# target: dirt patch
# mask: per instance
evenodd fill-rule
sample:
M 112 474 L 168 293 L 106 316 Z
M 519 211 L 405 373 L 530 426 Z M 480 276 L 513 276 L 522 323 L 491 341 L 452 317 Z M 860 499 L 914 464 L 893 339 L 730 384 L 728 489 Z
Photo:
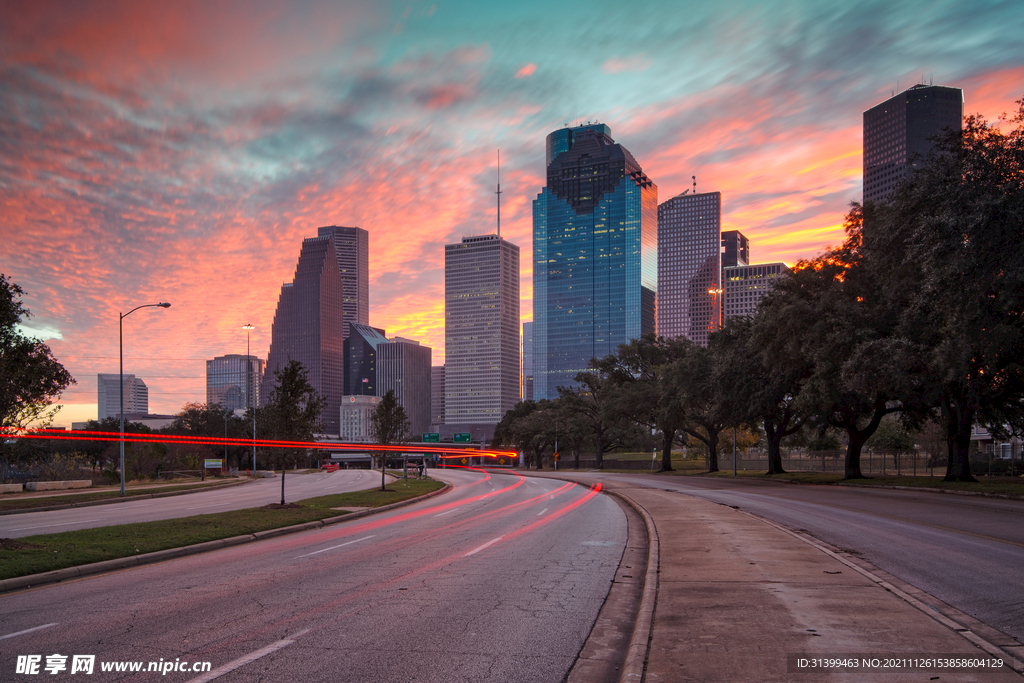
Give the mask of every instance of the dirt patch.
M 43 547 L 38 545 L 24 542 L 15 539 L 5 538 L 0 538 L 0 550 L 11 550 L 34 549 Z
M 270 510 L 293 509 L 303 509 L 304 506 L 294 503 L 283 504 L 274 504 L 269 504 L 261 507 L 260 509 Z

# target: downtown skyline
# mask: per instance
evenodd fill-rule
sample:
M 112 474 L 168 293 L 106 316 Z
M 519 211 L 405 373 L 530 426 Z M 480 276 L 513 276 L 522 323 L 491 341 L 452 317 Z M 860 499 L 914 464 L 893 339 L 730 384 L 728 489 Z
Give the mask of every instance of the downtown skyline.
M 292 276 L 302 239 L 324 224 L 366 228 L 370 237 L 370 324 L 433 347 L 435 365 L 444 360 L 444 245 L 495 229 L 496 150 L 501 149 L 502 236 L 521 248 L 521 320 L 532 320 L 532 202 L 544 186 L 544 136 L 564 124 L 607 123 L 658 186 L 661 202 L 689 187 L 696 174 L 698 192 L 722 192 L 722 230 L 739 230 L 753 242 L 752 261 L 794 263 L 842 240 L 842 214 L 862 193 L 862 112 L 921 80 L 964 89 L 964 113 L 996 118 L 1024 94 L 1024 11 L 1008 3 L 845 6 L 838 3 L 727 4 L 716 8 L 650 4 L 642 16 L 608 3 L 523 5 L 498 11 L 465 3 L 270 3 L 103 4 L 81 3 L 54 13 L 52 4 L 6 3 L 0 11 L 0 199 L 4 207 L 0 270 L 26 290 L 30 332 L 44 339 L 77 381 L 60 402 L 95 406 L 95 375 L 117 369 L 117 312 L 162 299 L 174 303 L 169 311 L 136 313 L 125 325 L 125 369 L 148 383 L 152 412 L 171 413 L 205 396 L 205 360 L 245 350 L 244 324 L 252 322 L 251 353 L 266 359 L 277 293 Z M 66 409 L 56 425 L 89 417 Z

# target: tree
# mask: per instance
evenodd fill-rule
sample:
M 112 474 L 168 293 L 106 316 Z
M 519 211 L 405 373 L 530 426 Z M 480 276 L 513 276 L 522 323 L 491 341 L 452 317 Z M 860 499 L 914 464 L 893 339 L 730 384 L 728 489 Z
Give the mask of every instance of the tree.
M 634 421 L 661 433 L 662 471 L 672 471 L 671 460 L 672 446 L 679 431 L 685 425 L 685 415 L 680 400 L 678 384 L 671 381 L 671 365 L 690 352 L 693 344 L 685 338 L 668 339 L 649 334 L 619 346 L 618 353 L 594 363 L 594 367 L 607 376 L 614 386 L 619 411 Z
M 378 445 L 387 446 L 400 444 L 404 443 L 410 427 L 405 410 L 398 402 L 392 390 L 388 390 L 376 408 L 371 415 L 371 434 Z M 385 491 L 385 476 L 386 462 L 389 454 L 389 450 L 380 450 L 377 455 L 381 469 L 381 490 Z
M 527 467 L 531 461 L 538 470 L 543 468 L 542 460 L 544 452 L 553 442 L 553 431 L 556 427 L 554 415 L 553 402 L 544 399 L 538 402 L 530 400 L 520 402 L 507 412 L 496 427 L 492 441 L 492 445 L 496 446 L 504 444 L 514 446 L 528 457 Z
M 721 399 L 721 392 L 715 379 L 715 357 L 710 349 L 693 345 L 685 355 L 673 363 L 669 371 L 669 379 L 677 388 L 680 406 L 686 418 L 681 430 L 704 443 L 708 451 L 708 472 L 718 472 L 718 444 L 721 432 L 734 423 L 733 417 L 727 412 L 725 403 Z
M 886 273 L 886 287 L 902 294 L 904 305 L 899 320 L 899 333 L 913 345 L 925 365 L 933 402 L 938 406 L 946 432 L 948 455 L 945 480 L 974 481 L 969 462 L 970 433 L 977 420 L 996 425 L 1024 426 L 1024 365 L 1024 270 L 1019 247 L 1024 236 L 1024 99 L 1011 122 L 1017 127 L 1005 133 L 979 116 L 966 117 L 962 131 L 953 131 L 935 142 L 928 158 L 918 161 L 918 170 L 896 190 L 888 203 L 867 206 L 865 247 L 901 267 Z
M 295 442 L 311 442 L 316 432 L 322 431 L 321 415 L 326 403 L 310 383 L 305 369 L 300 362 L 293 360 L 275 374 L 275 385 L 271 391 L 267 405 L 258 414 L 262 422 L 261 433 L 272 439 Z M 272 450 L 270 454 L 273 464 L 282 468 L 281 505 L 285 505 L 285 471 L 290 466 L 294 466 L 307 448 L 299 447 L 279 447 Z
M 249 423 L 237 416 L 231 411 L 226 411 L 218 404 L 186 403 L 175 417 L 174 421 L 162 430 L 169 434 L 212 437 L 244 438 L 250 436 L 247 427 Z M 238 464 L 239 455 L 247 451 L 245 447 L 234 446 L 229 449 L 196 444 L 189 447 L 193 452 L 202 453 L 201 460 L 207 457 L 216 457 L 218 453 L 228 453 L 229 459 Z
M 17 325 L 32 315 L 20 300 L 24 290 L 0 273 L 0 428 L 19 429 L 33 425 L 45 427 L 49 425 L 60 406 L 50 406 L 70 384 L 76 381 L 53 356 L 49 347 L 40 340 L 28 337 L 20 332 Z
M 719 388 L 724 411 L 734 423 L 745 425 L 754 430 L 763 428 L 768 451 L 768 475 L 782 473 L 781 444 L 783 439 L 798 432 L 807 420 L 807 414 L 799 409 L 796 400 L 813 366 L 807 354 L 788 345 L 790 338 L 775 335 L 775 318 L 772 303 L 775 299 L 768 297 L 762 303 L 756 316 L 732 318 L 718 331 L 710 336 L 709 347 L 716 358 L 716 382 Z
M 574 378 L 579 385 L 576 389 L 558 387 L 560 399 L 567 408 L 575 412 L 594 438 L 596 469 L 603 469 L 603 455 L 605 451 L 615 447 L 618 441 L 617 431 L 622 420 L 616 401 L 616 385 L 602 372 L 596 369 L 579 373 Z M 597 361 L 592 361 L 593 366 Z

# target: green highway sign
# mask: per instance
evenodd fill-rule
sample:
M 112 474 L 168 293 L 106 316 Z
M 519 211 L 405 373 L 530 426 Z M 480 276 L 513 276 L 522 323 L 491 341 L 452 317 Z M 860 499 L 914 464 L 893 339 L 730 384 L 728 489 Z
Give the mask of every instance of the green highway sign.
M 454 443 L 471 443 L 471 433 L 454 433 L 453 438 Z
M 439 443 L 440 439 L 439 433 L 422 433 L 422 442 L 428 442 Z

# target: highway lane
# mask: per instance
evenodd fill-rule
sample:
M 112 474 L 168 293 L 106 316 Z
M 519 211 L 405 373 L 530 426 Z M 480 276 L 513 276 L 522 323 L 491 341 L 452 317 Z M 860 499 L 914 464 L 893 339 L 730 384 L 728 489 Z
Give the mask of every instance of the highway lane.
M 0 597 L 0 680 L 12 680 L 19 656 L 61 654 L 96 655 L 95 681 L 151 679 L 99 671 L 103 662 L 209 661 L 219 681 L 306 681 L 527 682 L 562 681 L 587 637 L 613 579 L 626 539 L 626 518 L 615 502 L 587 487 L 550 480 L 525 479 L 518 475 L 451 470 L 431 472 L 456 484 L 454 491 L 404 508 L 344 524 L 159 564 Z M 171 672 L 160 679 L 187 682 L 194 674 Z
M 731 505 L 811 535 L 841 549 L 850 551 L 889 573 L 1024 643 L 1024 502 L 1020 501 L 910 491 L 810 485 L 793 485 L 740 479 L 651 476 L 620 474 L 584 474 L 581 481 L 613 480 L 684 493 L 727 505 Z
M 280 502 L 281 482 L 280 477 L 257 480 L 240 486 L 168 497 L 68 509 L 0 516 L 0 538 L 17 538 L 34 535 L 121 524 L 171 519 L 255 507 Z M 286 501 L 292 502 L 306 498 L 368 489 L 380 485 L 380 473 L 369 470 L 340 470 L 332 473 L 301 474 L 291 473 L 285 476 Z

